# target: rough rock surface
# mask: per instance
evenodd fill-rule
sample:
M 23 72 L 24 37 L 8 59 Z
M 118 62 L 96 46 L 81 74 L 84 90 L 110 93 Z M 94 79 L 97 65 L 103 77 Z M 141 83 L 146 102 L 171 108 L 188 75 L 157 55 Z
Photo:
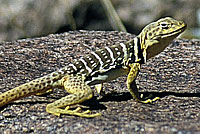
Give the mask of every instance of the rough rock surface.
M 147 64 L 143 65 L 137 81 L 141 91 L 146 94 L 153 92 L 162 98 L 152 104 L 142 104 L 134 101 L 128 91 L 125 83 L 126 77 L 122 77 L 109 83 L 104 86 L 105 90 L 108 95 L 104 97 L 99 96 L 95 93 L 95 97 L 83 104 L 89 107 L 94 112 L 101 112 L 103 116 L 89 119 L 65 115 L 57 117 L 47 113 L 45 109 L 46 104 L 54 101 L 66 95 L 65 91 L 59 89 L 55 89 L 52 94 L 41 96 L 32 96 L 18 100 L 10 104 L 0 108 L 0 133 L 81 133 L 134 133 L 189 133 L 200 133 L 200 113 L 200 48 L 200 40 L 195 40 L 177 39 L 160 54 L 154 58 L 150 59 Z M 0 43 L 0 92 L 3 92 L 29 81 L 42 76 L 68 64 L 74 59 L 78 58 L 83 55 L 103 46 L 108 46 L 113 44 L 130 40 L 134 35 L 121 32 L 85 31 L 75 31 L 62 34 L 53 34 L 45 37 L 19 40 L 11 42 L 4 42 Z

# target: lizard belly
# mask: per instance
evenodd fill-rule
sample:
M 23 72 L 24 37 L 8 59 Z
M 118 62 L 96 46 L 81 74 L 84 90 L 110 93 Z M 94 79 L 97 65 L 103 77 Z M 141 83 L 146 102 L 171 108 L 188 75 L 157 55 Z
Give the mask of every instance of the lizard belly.
M 93 85 L 102 83 L 110 81 L 115 79 L 121 76 L 126 75 L 128 74 L 129 70 L 128 68 L 121 68 L 119 69 L 113 69 L 109 71 L 103 73 L 99 73 L 98 75 L 91 78 L 91 80 L 86 82 L 88 85 Z

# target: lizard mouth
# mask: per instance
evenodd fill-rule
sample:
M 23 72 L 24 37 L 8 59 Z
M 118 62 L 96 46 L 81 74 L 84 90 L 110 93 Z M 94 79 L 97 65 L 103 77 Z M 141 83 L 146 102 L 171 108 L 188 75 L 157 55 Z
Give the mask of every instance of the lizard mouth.
M 184 25 L 180 28 L 176 30 L 165 35 L 163 34 L 161 34 L 162 39 L 163 38 L 171 36 L 177 36 L 184 31 L 186 31 L 184 30 L 188 27 L 187 26 L 186 24 L 182 24 Z

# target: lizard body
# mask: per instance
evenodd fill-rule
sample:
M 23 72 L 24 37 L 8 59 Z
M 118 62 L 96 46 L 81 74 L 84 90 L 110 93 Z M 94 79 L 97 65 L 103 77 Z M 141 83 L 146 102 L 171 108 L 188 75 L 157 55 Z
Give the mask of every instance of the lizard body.
M 66 114 L 79 116 L 84 117 L 93 117 L 101 115 L 101 113 L 91 114 L 89 110 L 84 112 L 80 112 L 80 106 L 74 110 L 70 110 L 70 106 L 73 105 L 78 104 L 89 99 L 93 97 L 93 90 L 88 86 L 92 85 L 96 85 L 97 92 L 101 94 L 102 87 L 102 83 L 110 81 L 124 75 L 128 75 L 127 80 L 127 86 L 132 96 L 138 101 L 144 103 L 150 103 L 160 98 L 158 97 L 151 99 L 142 98 L 138 91 L 135 81 L 140 69 L 141 65 L 145 63 L 150 58 L 158 54 L 164 50 L 170 43 L 175 38 L 180 34 L 186 29 L 186 25 L 184 22 L 176 20 L 169 17 L 167 17 L 151 23 L 144 28 L 140 34 L 131 40 L 126 43 L 122 43 L 101 49 L 91 53 L 81 58 L 76 60 L 72 63 L 65 67 L 59 70 L 42 77 L 29 82 L 12 89 L 0 94 L 0 107 L 13 101 L 24 97 L 36 94 L 42 94 L 49 91 L 50 89 L 59 88 L 63 88 L 70 94 L 54 102 L 47 105 L 46 111 L 54 115 Z

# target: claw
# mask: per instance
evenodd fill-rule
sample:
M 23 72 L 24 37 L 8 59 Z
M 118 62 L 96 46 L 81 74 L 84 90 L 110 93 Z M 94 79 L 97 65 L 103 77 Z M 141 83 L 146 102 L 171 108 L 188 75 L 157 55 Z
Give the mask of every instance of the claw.
M 86 111 L 81 113 L 77 112 L 74 112 L 70 115 L 76 115 L 77 116 L 90 118 L 93 117 L 101 116 L 101 113 L 92 114 L 88 114 L 92 112 L 89 110 Z
M 91 113 L 91 111 L 89 110 L 86 111 L 82 113 L 85 114 Z
M 82 108 L 78 107 L 74 110 L 73 111 L 73 112 L 77 112 L 81 110 L 81 109 Z
M 152 99 L 143 100 L 139 100 L 139 102 L 146 103 L 151 103 L 159 99 L 160 99 L 160 97 L 156 97 Z
M 148 99 L 144 101 L 140 101 L 140 102 L 145 103 L 152 103 L 152 100 L 150 99 Z
M 103 115 L 100 113 L 92 114 L 88 114 L 80 113 L 83 114 L 79 117 L 85 117 L 90 118 L 99 116 Z
M 160 97 L 155 97 L 155 98 L 151 100 L 154 101 L 155 101 L 160 99 Z
M 71 107 L 69 106 L 68 106 L 64 109 L 67 110 Z

